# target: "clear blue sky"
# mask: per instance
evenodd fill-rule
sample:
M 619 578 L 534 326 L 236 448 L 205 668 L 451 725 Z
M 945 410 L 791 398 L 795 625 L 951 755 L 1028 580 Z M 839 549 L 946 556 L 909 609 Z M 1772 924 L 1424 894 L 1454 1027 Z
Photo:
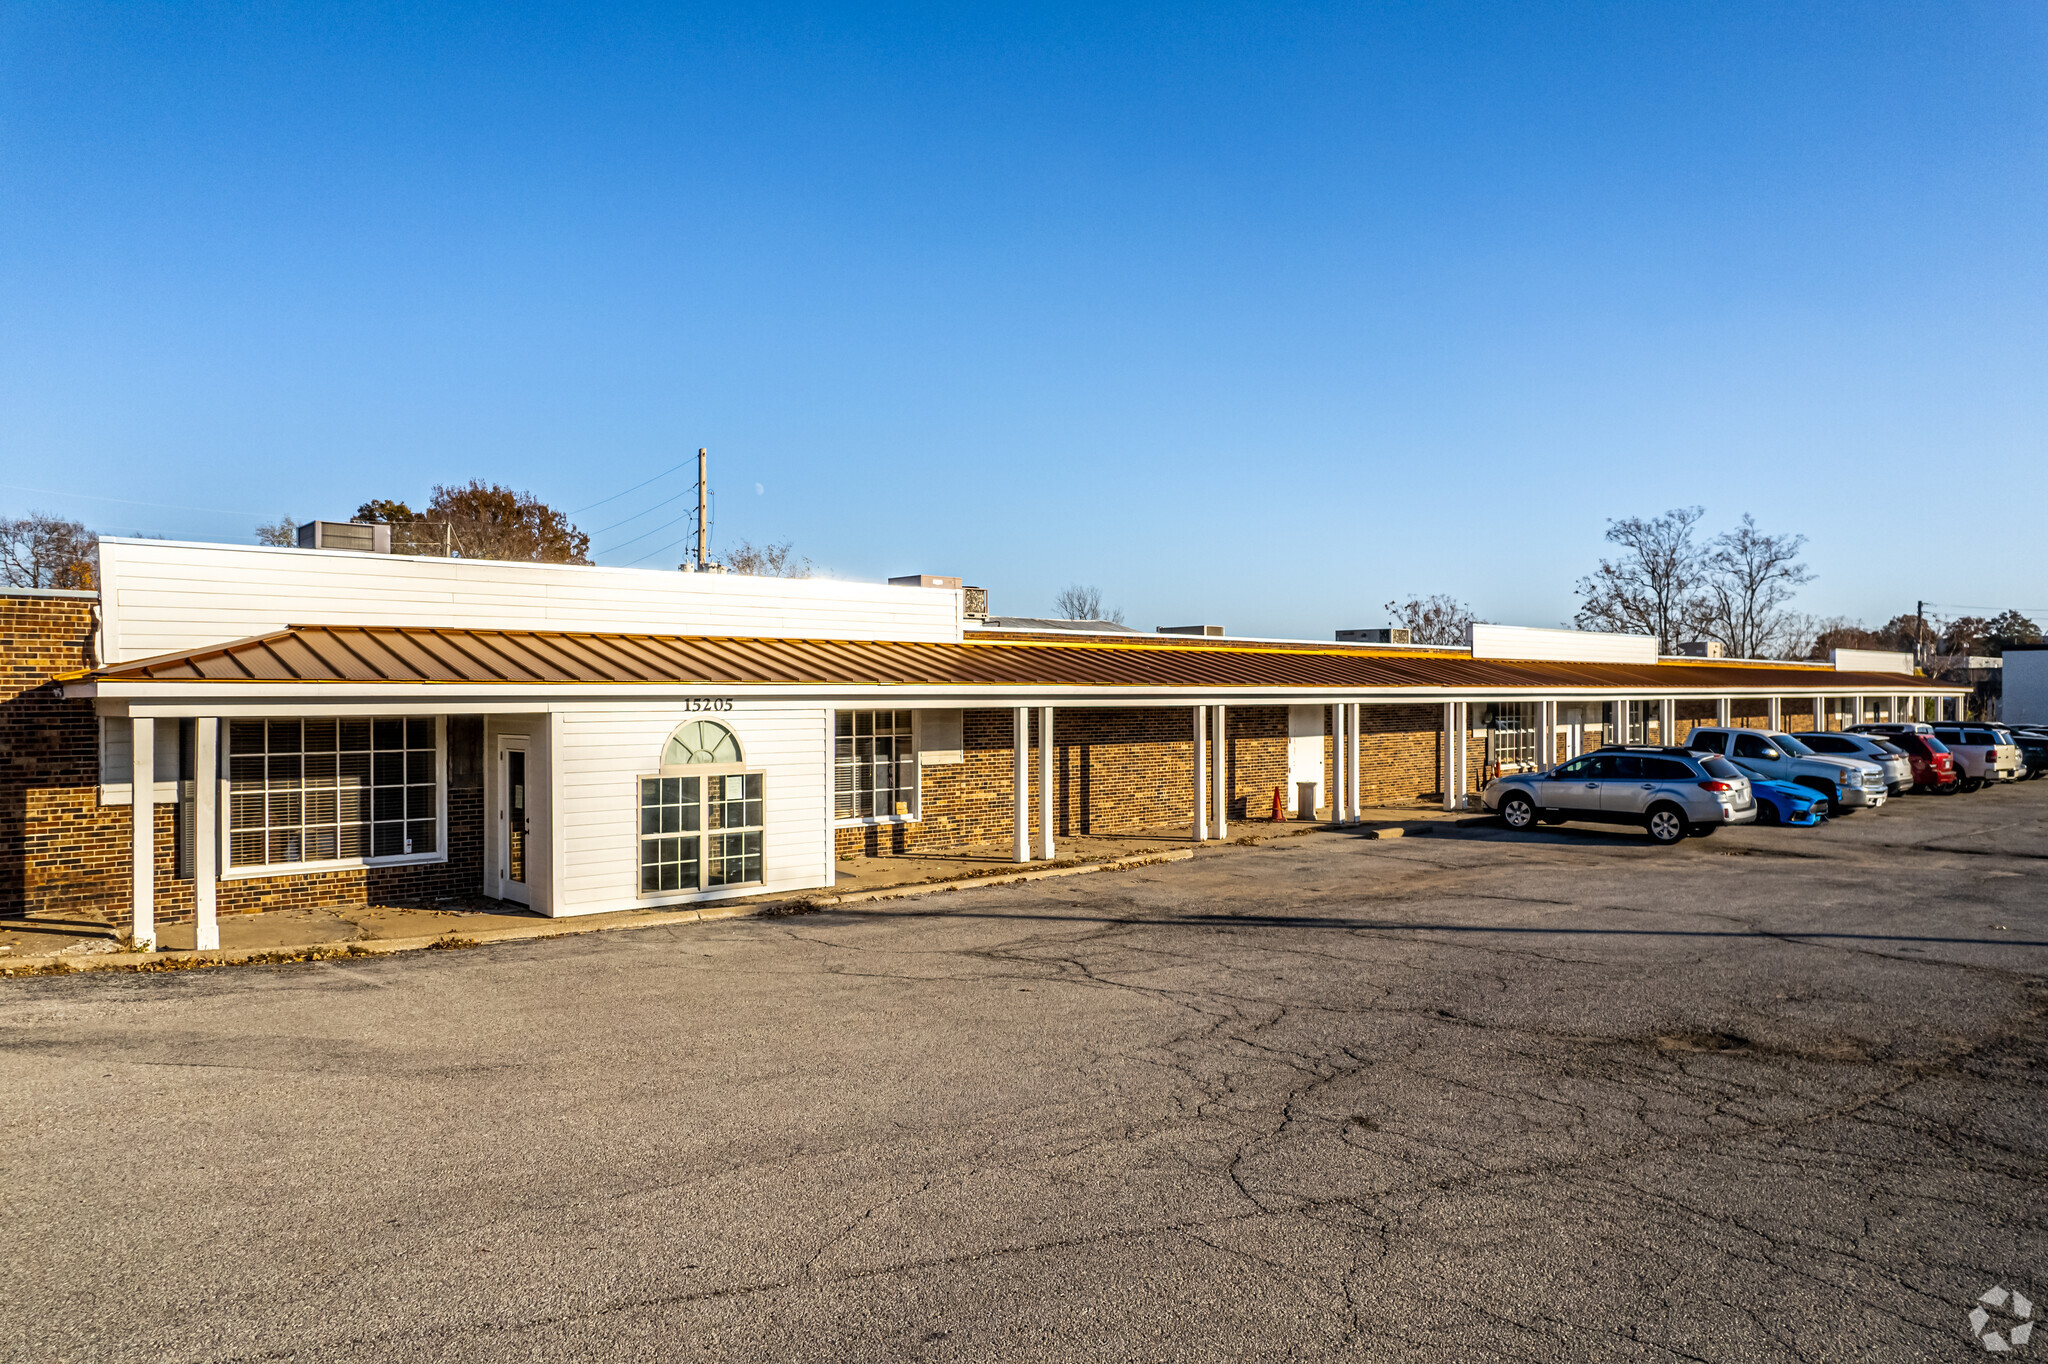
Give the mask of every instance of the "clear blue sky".
M 2035 3 L 1471 5 L 833 8 L 119 4 L 12 0 L 0 28 L 0 513 L 46 507 L 106 531 L 245 541 L 258 518 L 342 516 L 372 495 L 423 501 L 430 484 L 485 476 L 575 510 L 712 448 L 720 540 L 786 538 L 834 574 L 958 573 L 991 589 L 998 612 L 1041 613 L 1064 583 L 1093 582 L 1139 626 L 1197 621 L 1298 636 L 1385 622 L 1390 596 L 1450 590 L 1496 621 L 1560 624 L 1609 518 L 1690 503 L 1812 536 L 1806 609 L 1883 619 L 1915 601 L 2047 607 L 2048 8 Z M 687 498 L 594 538 L 601 562 L 629 562 L 685 532 L 631 538 L 683 511 Z M 683 489 L 681 475 L 577 518 L 592 532 Z

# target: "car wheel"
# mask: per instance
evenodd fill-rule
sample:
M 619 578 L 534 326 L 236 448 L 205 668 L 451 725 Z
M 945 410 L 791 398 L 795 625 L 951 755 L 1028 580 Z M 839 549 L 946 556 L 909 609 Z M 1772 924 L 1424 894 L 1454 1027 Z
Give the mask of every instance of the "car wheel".
M 1974 793 L 1983 787 L 1984 781 L 1980 778 L 1965 777 L 1960 781 L 1959 786 L 1961 790 L 1967 793 Z
M 1673 846 L 1683 841 L 1687 834 L 1689 823 L 1684 814 L 1674 807 L 1661 806 L 1650 810 L 1646 820 L 1646 827 L 1653 841 L 1662 846 Z
M 1513 793 L 1503 800 L 1500 807 L 1500 817 L 1507 827 L 1517 832 L 1530 830 L 1536 824 L 1536 812 L 1532 802 L 1525 796 Z
M 1782 822 L 1776 806 L 1768 801 L 1759 800 L 1756 824 L 1766 826 L 1777 826 Z

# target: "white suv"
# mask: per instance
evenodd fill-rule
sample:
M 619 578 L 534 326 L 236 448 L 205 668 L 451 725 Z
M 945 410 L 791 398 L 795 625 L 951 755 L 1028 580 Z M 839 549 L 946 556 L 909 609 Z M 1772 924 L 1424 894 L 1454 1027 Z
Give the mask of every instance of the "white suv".
M 1992 725 L 1971 722 L 1953 723 L 1937 722 L 1933 728 L 1935 737 L 1948 747 L 1954 757 L 1963 789 L 1970 792 L 1991 781 L 2017 781 L 2023 768 L 2022 752 L 2003 731 Z
M 1753 777 L 1794 783 L 1811 789 L 1827 798 L 1830 817 L 1838 816 L 1844 809 L 1881 807 L 1888 798 L 1886 774 L 1877 764 L 1857 757 L 1816 755 L 1791 734 L 1709 727 L 1692 729 L 1685 740 L 1688 749 L 1721 754 Z

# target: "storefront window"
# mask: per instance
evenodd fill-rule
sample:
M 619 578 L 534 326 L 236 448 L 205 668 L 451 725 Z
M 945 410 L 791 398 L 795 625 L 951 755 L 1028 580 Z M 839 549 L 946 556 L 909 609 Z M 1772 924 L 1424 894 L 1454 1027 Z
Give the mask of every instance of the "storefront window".
M 912 714 L 909 710 L 884 711 L 838 711 L 835 726 L 835 817 L 842 820 L 917 814 L 918 772 L 913 741 Z
M 437 853 L 440 847 L 440 756 L 436 721 L 433 717 L 363 718 L 291 720 L 235 720 L 228 725 L 229 866 L 243 868 L 329 862 L 357 862 Z

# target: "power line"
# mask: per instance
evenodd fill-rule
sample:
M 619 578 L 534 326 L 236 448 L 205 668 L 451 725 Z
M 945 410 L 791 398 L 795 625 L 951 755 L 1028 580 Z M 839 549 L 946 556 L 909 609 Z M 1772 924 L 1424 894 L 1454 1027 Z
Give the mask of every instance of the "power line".
M 687 544 L 694 536 L 694 530 L 684 536 L 637 558 L 624 566 L 634 566 L 648 559 L 664 553 L 680 545 Z
M 99 495 L 44 489 L 9 483 L 0 483 L 0 487 L 46 496 L 92 500 L 127 505 L 212 513 L 245 517 L 262 517 L 264 513 L 227 509 L 118 498 Z
M 577 515 L 623 497 L 686 467 L 688 463 L 687 460 L 637 485 L 571 512 L 571 516 Z
M 652 505 L 592 534 L 593 536 L 607 533 L 651 512 L 689 495 L 694 490 L 687 488 L 681 492 L 661 502 Z
M 694 513 L 689 513 L 664 524 L 651 529 L 620 543 L 597 552 L 604 555 L 612 554 L 632 544 L 690 519 Z

